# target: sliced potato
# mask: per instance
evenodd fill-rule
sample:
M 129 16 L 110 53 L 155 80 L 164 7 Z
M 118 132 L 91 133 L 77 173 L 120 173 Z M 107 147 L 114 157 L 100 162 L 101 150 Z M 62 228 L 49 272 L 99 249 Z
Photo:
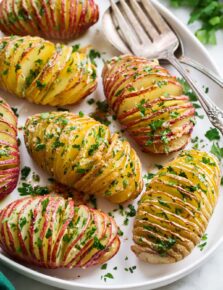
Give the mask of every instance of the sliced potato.
M 103 79 L 104 91 L 109 105 L 123 126 L 141 147 L 143 151 L 157 153 L 167 153 L 177 151 L 185 147 L 189 140 L 194 126 L 194 118 L 195 110 L 188 97 L 183 95 L 183 89 L 181 85 L 175 77 L 171 76 L 167 70 L 159 66 L 158 61 L 151 61 L 144 58 L 129 55 L 125 55 L 120 57 L 111 59 L 104 67 L 102 75 Z
M 209 221 L 216 205 L 219 193 L 220 177 L 220 170 L 217 158 L 210 154 L 196 150 L 184 151 L 180 156 L 160 170 L 156 176 L 152 179 L 140 201 L 135 220 L 133 232 L 133 238 L 135 243 L 132 247 L 133 252 L 141 259 L 149 263 L 172 263 L 181 260 L 188 255 L 199 242 L 206 230 Z
M 50 195 L 42 196 L 26 197 L 13 202 L 0 212 L 0 245 L 3 251 L 20 261 L 46 268 L 70 268 L 79 267 L 84 268 L 95 265 L 99 265 L 111 259 L 118 251 L 120 243 L 118 235 L 118 228 L 115 222 L 112 218 L 98 210 L 91 209 L 83 205 L 75 206 L 74 201 L 70 199 L 66 200 L 60 196 Z
M 35 115 L 29 118 L 26 123 L 25 130 L 25 140 L 28 151 L 35 161 L 44 169 L 56 180 L 63 184 L 74 188 L 87 194 L 94 194 L 98 196 L 104 197 L 116 203 L 121 203 L 136 198 L 142 189 L 142 178 L 141 167 L 139 159 L 135 152 L 127 141 L 122 141 L 117 134 L 112 135 L 107 127 L 89 117 L 83 116 L 81 117 L 71 113 L 65 112 L 52 112 Z
M 97 85 L 96 68 L 91 62 L 89 58 L 85 53 L 73 52 L 72 47 L 60 44 L 55 44 L 38 37 L 32 37 L 28 36 L 24 37 L 13 36 L 0 39 L 0 64 L 2 68 L 0 75 L 0 87 L 20 97 L 25 98 L 34 103 L 45 105 L 60 106 L 77 103 L 95 90 Z
M 77 1 L 69 0 L 4 0 L 0 3 L 0 28 L 6 35 L 30 35 L 63 40 L 71 40 L 76 38 L 99 20 L 99 10 L 98 6 L 94 0 L 79 0 Z

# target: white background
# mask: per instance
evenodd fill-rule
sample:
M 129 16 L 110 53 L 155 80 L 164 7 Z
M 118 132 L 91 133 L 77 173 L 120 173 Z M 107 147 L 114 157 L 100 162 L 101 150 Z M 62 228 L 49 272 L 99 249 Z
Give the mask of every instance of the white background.
M 168 286 L 159 289 L 172 290 L 223 290 L 223 244 L 215 253 L 206 263 L 206 264 L 188 276 Z M 9 269 L 4 266 L 0 265 L 0 269 L 11 281 L 14 285 L 17 290 L 54 290 L 59 289 L 52 287 L 41 284 L 35 281 L 29 279 Z M 223 77 L 223 35 L 222 31 L 217 34 L 218 43 L 217 46 L 208 46 L 206 47 L 213 59 L 217 65 Z M 174 9 L 170 8 L 178 18 L 186 24 L 189 16 L 189 10 L 185 9 Z M 195 31 L 199 24 L 193 24 L 188 27 L 193 31 Z M 168 0 L 161 0 L 162 3 L 167 6 Z

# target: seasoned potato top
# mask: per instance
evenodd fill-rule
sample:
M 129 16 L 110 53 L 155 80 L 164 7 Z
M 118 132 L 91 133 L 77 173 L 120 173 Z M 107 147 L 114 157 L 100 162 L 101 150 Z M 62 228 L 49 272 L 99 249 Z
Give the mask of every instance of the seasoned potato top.
M 182 149 L 189 141 L 194 124 L 194 115 L 195 111 L 187 96 L 183 95 L 183 89 L 180 83 L 175 77 L 170 74 L 168 70 L 160 66 L 157 60 L 149 60 L 145 58 L 128 55 L 116 57 L 107 62 L 103 71 L 103 77 L 104 91 L 109 104 L 112 109 L 123 126 L 133 137 L 145 152 L 162 153 L 168 153 Z
M 131 249 L 142 259 L 151 263 L 168 263 L 175 262 L 182 259 L 191 252 L 194 246 L 198 244 L 205 231 L 216 204 L 219 195 L 220 175 L 219 163 L 216 157 L 208 153 L 195 150 L 183 152 L 180 156 L 159 171 L 151 181 L 139 204 L 133 231 L 135 245 Z
M 89 117 L 66 112 L 53 112 L 34 115 L 28 119 L 25 128 L 25 141 L 28 149 L 31 155 L 40 166 L 45 169 L 58 181 L 63 184 L 67 185 L 85 193 L 105 197 L 115 203 L 120 203 L 134 198 L 141 192 L 142 186 L 141 167 L 140 162 L 135 152 L 127 141 L 122 141 L 116 133 L 112 135 L 107 127 Z
M 97 82 L 96 69 L 85 53 L 81 53 L 76 51 L 70 46 L 59 44 L 55 44 L 38 37 L 21 37 L 13 36 L 0 39 L 0 65 L 2 72 L 0 75 L 0 87 L 22 98 L 25 98 L 31 102 L 38 104 L 46 105 L 59 106 L 77 103 L 89 94 L 96 88 Z

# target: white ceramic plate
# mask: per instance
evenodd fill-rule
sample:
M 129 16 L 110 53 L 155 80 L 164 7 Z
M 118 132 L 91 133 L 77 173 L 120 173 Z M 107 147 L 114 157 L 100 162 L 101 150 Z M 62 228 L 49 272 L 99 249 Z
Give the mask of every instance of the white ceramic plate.
M 169 265 L 149 265 L 142 262 L 137 259 L 130 249 L 132 242 L 132 226 L 133 220 L 131 218 L 128 226 L 123 225 L 124 218 L 117 211 L 114 215 L 124 234 L 121 239 L 122 243 L 120 251 L 112 260 L 108 262 L 107 269 L 103 270 L 98 267 L 84 270 L 45 270 L 23 265 L 13 261 L 2 253 L 0 253 L 0 261 L 16 271 L 29 277 L 50 285 L 66 289 L 135 289 L 139 290 L 146 289 L 153 289 L 170 283 L 188 274 L 199 266 L 203 264 L 207 259 L 223 241 L 223 229 L 222 222 L 223 200 L 220 194 L 219 201 L 213 216 L 207 230 L 208 236 L 208 243 L 202 252 L 197 248 L 184 260 L 175 264 Z M 217 73 L 216 68 L 203 47 L 185 27 L 166 9 L 157 3 L 157 6 L 170 23 L 176 28 L 185 45 L 186 54 L 203 63 Z M 87 44 L 91 43 L 95 49 L 99 50 L 102 54 L 102 58 L 106 59 L 119 54 L 105 39 L 100 28 L 101 21 L 96 25 L 80 40 L 75 43 Z M 11 106 L 18 108 L 19 116 L 19 125 L 22 126 L 28 116 L 35 113 L 53 110 L 53 108 L 34 105 L 1 92 L 1 95 L 7 99 Z M 137 151 L 143 164 L 144 173 L 149 169 L 154 171 L 154 164 L 161 164 L 174 157 L 172 156 L 167 157 L 160 156 L 155 157 L 151 155 L 141 153 L 138 147 L 129 139 L 129 140 Z M 210 128 L 210 124 L 206 116 L 202 119 L 197 118 L 197 124 L 193 134 L 193 138 L 197 136 L 205 141 L 199 143 L 199 149 L 210 150 L 211 145 L 204 136 L 205 132 Z M 30 158 L 27 152 L 23 142 L 22 130 L 20 130 L 20 138 L 22 142 L 20 147 L 21 155 L 21 168 L 26 165 L 31 167 L 34 172 L 38 173 L 41 177 L 41 183 L 46 185 L 48 176 L 35 165 Z M 215 100 L 218 105 L 221 106 L 220 96 L 214 88 L 208 83 L 206 79 L 194 74 L 199 84 L 209 88 L 210 94 Z M 88 97 L 88 99 L 93 97 L 97 100 L 103 100 L 104 98 L 100 77 L 103 62 L 99 59 L 98 63 L 99 85 L 97 90 L 93 95 Z M 84 100 L 81 105 L 70 107 L 70 111 L 77 112 L 82 111 L 86 114 L 95 109 Z M 20 197 L 16 190 L 2 202 L 0 206 L 2 207 L 14 200 Z M 110 211 L 116 207 L 104 201 L 99 201 L 99 206 L 105 211 Z M 99 1 L 101 16 L 109 4 L 108 0 Z M 103 278 L 106 273 L 112 273 L 114 279 L 109 279 L 105 282 Z M 135 266 L 136 268 L 133 273 L 124 269 Z M 117 130 L 118 125 L 113 122 L 112 126 L 112 130 Z M 203 111 L 199 109 L 197 114 L 204 115 Z M 137 206 L 137 200 L 133 204 Z M 117 270 L 113 269 L 117 266 Z

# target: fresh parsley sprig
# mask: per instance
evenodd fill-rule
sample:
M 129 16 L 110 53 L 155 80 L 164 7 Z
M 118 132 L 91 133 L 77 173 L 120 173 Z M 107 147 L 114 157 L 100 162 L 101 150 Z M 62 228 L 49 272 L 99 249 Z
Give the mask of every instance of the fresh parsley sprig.
M 188 24 L 192 24 L 196 21 L 201 21 L 201 27 L 194 33 L 200 41 L 205 44 L 210 44 L 214 45 L 217 43 L 216 38 L 216 31 L 223 29 L 223 5 L 222 1 L 218 0 L 169 0 L 173 7 L 182 7 L 184 6 L 192 8 Z

